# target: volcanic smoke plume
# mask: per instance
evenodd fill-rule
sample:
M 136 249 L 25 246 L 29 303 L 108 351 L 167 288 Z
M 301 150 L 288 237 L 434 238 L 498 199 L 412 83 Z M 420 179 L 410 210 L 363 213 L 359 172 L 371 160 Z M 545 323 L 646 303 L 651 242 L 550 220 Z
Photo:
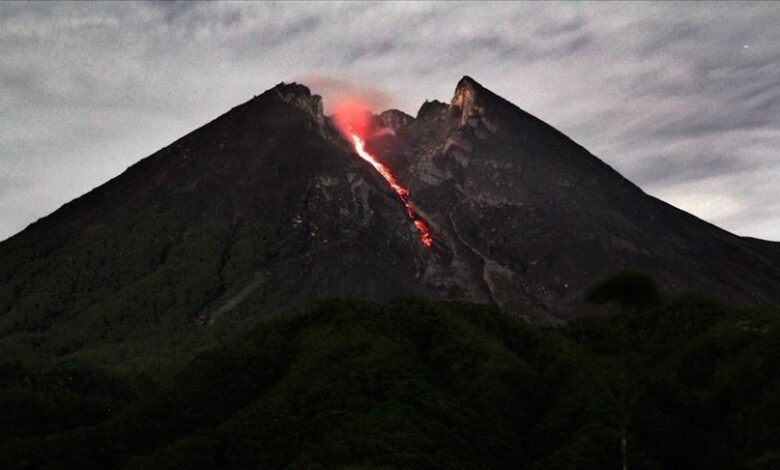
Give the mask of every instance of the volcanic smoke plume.
M 335 107 L 334 120 L 339 130 L 353 145 L 357 154 L 371 165 L 385 180 L 398 196 L 405 208 L 407 215 L 418 232 L 422 245 L 427 248 L 432 248 L 433 241 L 430 229 L 427 224 L 416 212 L 409 199 L 410 195 L 409 190 L 400 184 L 388 167 L 381 163 L 366 147 L 366 141 L 369 130 L 369 119 L 371 114 L 366 105 L 356 100 L 344 100 Z

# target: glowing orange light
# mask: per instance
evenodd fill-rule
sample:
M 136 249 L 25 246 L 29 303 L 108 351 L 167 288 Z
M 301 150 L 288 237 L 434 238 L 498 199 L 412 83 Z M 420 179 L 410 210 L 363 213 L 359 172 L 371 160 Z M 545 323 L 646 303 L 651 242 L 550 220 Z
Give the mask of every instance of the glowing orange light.
M 359 156 L 371 164 L 384 178 L 392 188 L 402 199 L 402 200 L 408 198 L 409 194 L 408 190 L 400 185 L 392 174 L 389 169 L 375 159 L 365 148 L 365 143 L 357 134 L 352 134 L 352 139 L 354 143 L 355 149 Z
M 428 227 L 422 219 L 414 220 L 414 224 L 420 235 L 421 242 L 425 247 L 429 248 L 432 246 L 433 242 L 432 236 Z
M 368 135 L 371 113 L 367 105 L 357 100 L 343 100 L 336 105 L 334 112 L 334 119 L 335 123 L 338 128 L 346 138 L 350 139 L 352 134 L 356 134 L 363 139 Z
M 421 243 L 427 248 L 431 247 L 433 242 L 429 227 L 417 214 L 409 200 L 410 191 L 400 185 L 388 168 L 378 161 L 371 153 L 366 150 L 364 141 L 356 134 L 352 134 L 352 138 L 357 154 L 372 165 L 375 169 L 387 182 L 396 193 L 404 204 L 408 216 L 412 221 L 420 236 Z
M 429 249 L 432 245 L 433 239 L 429 227 L 416 212 L 409 200 L 410 192 L 397 181 L 390 169 L 377 160 L 366 148 L 365 136 L 368 130 L 370 114 L 365 106 L 358 102 L 352 101 L 346 101 L 337 106 L 334 118 L 337 126 L 342 133 L 351 140 L 358 155 L 372 166 L 386 181 L 398 196 L 404 205 L 407 215 L 412 222 L 419 234 L 422 245 Z

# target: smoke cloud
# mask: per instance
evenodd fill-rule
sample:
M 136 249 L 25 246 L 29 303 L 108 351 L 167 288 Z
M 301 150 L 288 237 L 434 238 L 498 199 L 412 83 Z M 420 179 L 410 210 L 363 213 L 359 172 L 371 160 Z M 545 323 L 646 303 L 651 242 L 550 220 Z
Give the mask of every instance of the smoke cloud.
M 324 112 L 328 115 L 335 113 L 339 106 L 346 102 L 355 102 L 360 103 L 370 111 L 378 113 L 397 105 L 397 101 L 388 93 L 377 87 L 373 87 L 345 79 L 336 77 L 320 75 L 309 75 L 296 78 L 295 81 L 306 85 L 314 93 L 323 97 Z

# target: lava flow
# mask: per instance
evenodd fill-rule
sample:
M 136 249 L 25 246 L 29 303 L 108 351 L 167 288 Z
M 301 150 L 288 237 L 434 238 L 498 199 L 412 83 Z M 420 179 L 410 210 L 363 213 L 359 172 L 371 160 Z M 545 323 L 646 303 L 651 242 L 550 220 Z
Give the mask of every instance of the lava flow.
M 343 102 L 338 108 L 334 116 L 338 127 L 353 143 L 356 153 L 373 167 L 386 181 L 395 192 L 404 205 L 407 215 L 412 222 L 419 234 L 422 245 L 427 248 L 432 248 L 433 240 L 430 229 L 425 221 L 415 211 L 409 199 L 410 195 L 409 190 L 401 185 L 394 176 L 388 167 L 379 162 L 376 157 L 367 150 L 364 137 L 368 128 L 367 117 L 369 116 L 367 108 L 356 102 Z
M 408 216 L 419 233 L 421 242 L 426 248 L 430 248 L 433 242 L 429 227 L 419 216 L 414 209 L 409 199 L 409 190 L 399 184 L 388 168 L 378 161 L 371 153 L 366 150 L 364 141 L 356 134 L 352 133 L 351 135 L 357 154 L 372 165 L 375 169 L 387 182 L 400 198 L 404 205 Z

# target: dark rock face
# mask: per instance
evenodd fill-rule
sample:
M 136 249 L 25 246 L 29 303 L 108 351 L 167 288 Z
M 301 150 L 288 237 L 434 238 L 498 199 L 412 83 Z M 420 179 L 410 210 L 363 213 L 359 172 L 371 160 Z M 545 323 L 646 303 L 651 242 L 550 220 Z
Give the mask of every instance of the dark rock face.
M 406 127 L 414 121 L 414 118 L 396 109 L 392 109 L 382 112 L 379 116 L 379 120 L 383 126 L 397 131 Z
M 207 229 L 227 233 L 212 291 L 193 307 L 182 307 L 185 320 L 209 325 L 223 318 L 297 306 L 316 298 L 345 296 L 380 300 L 408 296 L 496 303 L 506 310 L 525 317 L 553 322 L 589 312 L 583 298 L 591 284 L 624 269 L 649 273 L 666 293 L 699 292 L 736 302 L 780 304 L 780 249 L 779 244 L 737 237 L 651 197 L 561 133 L 465 77 L 458 84 L 451 103 L 425 102 L 415 118 L 393 109 L 373 118 L 374 126 L 393 128 L 367 144 L 411 191 L 411 202 L 433 230 L 434 249 L 423 248 L 397 197 L 378 174 L 358 156 L 322 113 L 322 100 L 300 84 L 282 84 L 240 106 L 131 167 L 125 173 L 56 211 L 0 245 L 0 282 L 9 295 L 0 290 L 0 335 L 13 333 L 28 315 L 24 298 L 39 294 L 42 274 L 32 267 L 44 260 L 73 259 L 77 244 L 110 244 L 118 223 L 134 213 L 141 220 L 171 220 L 147 272 L 112 276 L 109 290 L 94 290 L 91 306 L 164 268 L 179 245 Z M 72 288 L 36 328 L 44 330 L 67 318 L 98 314 L 83 307 L 78 287 Z M 265 257 L 251 265 L 240 261 L 258 251 L 241 252 L 243 227 L 260 227 L 269 234 Z M 156 316 L 166 317 L 165 304 L 155 308 Z M 31 249 L 50 239 L 52 249 Z M 115 250 L 133 251 L 118 240 Z
M 417 118 L 419 120 L 425 120 L 433 118 L 440 117 L 448 112 L 449 106 L 445 103 L 436 100 L 430 101 L 426 100 L 423 104 L 418 111 Z
M 730 234 L 647 195 L 594 156 L 562 134 L 489 91 L 468 77 L 461 79 L 446 113 L 440 105 L 425 104 L 417 120 L 399 133 L 396 152 L 382 157 L 392 163 L 411 190 L 416 206 L 433 227 L 439 241 L 454 255 L 445 262 L 427 264 L 423 279 L 432 285 L 463 286 L 462 295 L 471 299 L 495 302 L 504 308 L 522 315 L 562 318 L 589 310 L 581 301 L 594 281 L 622 270 L 637 270 L 653 276 L 667 293 L 700 292 L 737 302 L 778 304 L 780 298 L 780 252 L 776 243 L 759 243 Z

